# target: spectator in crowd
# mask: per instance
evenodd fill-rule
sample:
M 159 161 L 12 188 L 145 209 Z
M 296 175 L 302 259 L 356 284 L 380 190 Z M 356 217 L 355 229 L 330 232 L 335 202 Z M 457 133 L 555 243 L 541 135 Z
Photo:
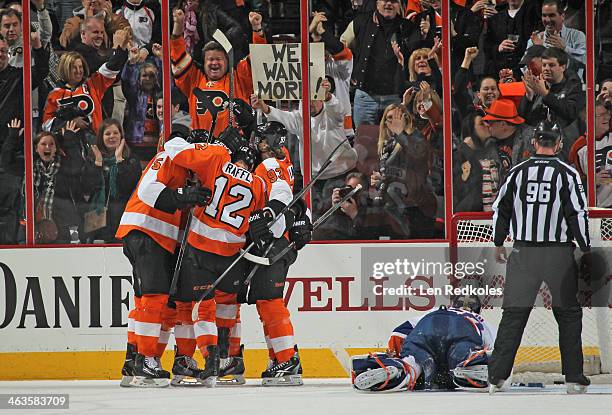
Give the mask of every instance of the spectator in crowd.
M 513 70 L 517 76 L 520 74 L 518 65 L 526 49 L 533 32 L 540 26 L 540 10 L 539 1 L 527 0 L 509 0 L 504 4 L 498 5 L 496 9 L 497 13 L 488 17 L 487 22 L 487 30 L 484 40 L 484 50 L 486 63 L 485 74 L 492 75 L 497 75 L 501 69 L 508 68 Z M 483 10 L 489 0 L 478 0 L 471 9 Z
M 368 215 L 368 193 L 367 189 L 369 188 L 367 177 L 362 173 L 356 172 L 350 172 L 346 177 L 344 181 L 344 188 L 341 186 L 334 188 L 327 206 L 339 203 L 344 196 L 343 192 L 350 192 L 349 187 L 354 189 L 358 185 L 362 185 L 362 190 L 352 197 L 343 203 L 339 209 L 335 211 L 333 215 L 318 227 L 313 234 L 313 239 L 318 240 L 377 240 L 381 234 L 376 221 L 372 225 L 371 220 L 376 219 L 374 215 Z
M 596 192 L 596 207 L 607 208 L 612 207 L 612 136 L 610 132 L 610 124 L 611 110 L 604 100 L 598 99 L 595 105 L 595 168 L 596 174 L 595 178 Z M 585 182 L 588 170 L 587 136 L 581 136 L 574 144 L 571 149 L 569 156 L 569 160 L 576 168 Z
M 9 45 L 2 35 L 0 35 L 0 148 L 8 132 L 6 126 L 10 120 L 15 118 L 22 119 L 24 90 L 23 87 L 23 71 L 9 64 Z M 34 63 L 31 70 L 32 88 L 35 89 L 43 82 L 49 71 L 49 52 L 42 47 L 39 36 L 36 32 L 31 34 L 32 55 Z M 19 174 L 23 174 L 23 168 L 21 168 Z
M 454 85 L 453 103 L 458 109 L 462 119 L 475 112 L 480 110 L 481 112 L 489 108 L 493 101 L 499 98 L 500 94 L 497 81 L 495 78 L 488 76 L 482 76 L 476 85 L 476 93 L 473 97 L 468 89 L 469 75 L 469 69 L 473 61 L 479 52 L 476 47 L 470 47 L 465 50 L 464 59 L 458 71 L 456 72 L 453 85 Z M 469 121 L 467 125 L 472 125 Z
M 400 50 L 404 56 L 409 56 L 410 49 L 406 49 L 411 34 L 416 31 L 418 36 L 425 35 L 425 43 L 429 38 L 434 39 L 430 27 L 429 17 L 423 19 L 422 26 L 402 18 L 399 0 L 378 0 L 376 4 L 376 11 L 372 14 L 366 14 L 358 15 L 353 22 L 354 42 L 352 48 L 354 55 L 354 65 L 352 75 L 352 82 L 356 88 L 354 100 L 354 109 L 353 116 L 355 127 L 364 124 L 377 124 L 384 109 L 389 105 L 397 101 L 404 88 L 405 73 L 396 56 L 396 52 Z M 396 43 L 394 51 L 392 40 Z
M 488 124 L 491 137 L 495 138 L 500 167 L 500 180 L 503 181 L 511 168 L 530 157 L 535 151 L 531 142 L 533 137 L 534 128 L 524 125 L 525 120 L 518 115 L 517 109 L 515 103 L 510 99 L 502 97 L 493 102 L 491 106 L 486 110 L 486 115 L 481 119 Z
M 347 173 L 355 169 L 357 161 L 357 154 L 348 141 L 344 129 L 344 115 L 338 99 L 329 91 L 331 87 L 329 80 L 324 80 L 321 87 L 326 91 L 325 100 L 312 100 L 310 105 L 311 123 L 311 156 L 312 176 L 318 174 L 320 167 L 336 147 L 342 145 L 336 153 L 336 158 L 320 177 L 312 191 L 313 212 L 316 216 L 322 211 L 323 199 L 325 192 L 324 188 L 331 189 L 336 186 L 338 181 L 343 181 Z M 296 135 L 300 143 L 299 147 L 300 165 L 303 166 L 304 157 L 303 126 L 302 112 L 297 110 L 285 111 L 270 106 L 253 94 L 251 98 L 251 106 L 255 109 L 261 109 L 269 121 L 277 121 L 284 125 L 288 132 Z
M 612 79 L 605 79 L 601 84 L 601 91 L 598 95 L 597 98 L 598 100 L 602 99 L 605 104 L 608 108 L 612 108 Z
M 133 35 L 133 40 L 138 48 L 139 62 L 143 62 L 149 55 L 153 53 L 153 44 L 162 44 L 161 6 L 159 0 L 124 0 L 123 4 L 116 14 L 122 16 L 129 22 Z
M 34 150 L 33 177 L 35 213 L 35 243 L 54 243 L 63 244 L 71 242 L 71 229 L 78 232 L 82 219 L 81 213 L 83 206 L 86 189 L 84 173 L 85 162 L 78 134 L 79 129 L 74 122 L 68 122 L 62 132 L 61 137 L 61 146 L 57 136 L 49 132 L 42 132 L 37 134 L 33 142 Z M 20 120 L 14 118 L 9 125 L 9 135 L 7 139 L 11 147 L 10 154 L 16 154 L 16 149 L 23 143 L 21 124 Z
M 187 101 L 184 95 L 177 89 L 171 89 L 171 105 L 170 110 L 171 122 L 173 126 L 178 125 L 185 127 L 185 131 L 189 131 L 192 120 L 190 114 L 181 109 L 187 107 Z M 156 113 L 160 128 L 160 133 L 157 150 L 158 152 L 163 150 L 165 142 L 167 136 L 164 131 L 163 123 L 164 113 L 164 103 L 163 96 L 159 95 L 156 100 Z
M 145 165 L 155 155 L 160 132 L 159 123 L 156 117 L 155 100 L 161 89 L 161 80 L 162 66 L 161 61 L 162 47 L 157 43 L 153 47 L 153 60 L 137 65 L 138 55 L 138 50 L 132 50 L 130 59 L 124 67 L 121 75 L 123 91 L 127 101 L 127 115 L 125 123 L 127 138 L 127 143 L 134 152 Z
M 377 189 L 377 195 L 374 199 L 377 204 L 384 207 L 383 217 L 397 217 L 409 226 L 403 234 L 403 238 L 421 239 L 433 237 L 436 209 L 436 199 L 429 183 L 429 176 L 432 166 L 433 156 L 430 144 L 415 127 L 411 113 L 402 104 L 392 104 L 385 109 L 379 130 L 378 151 L 380 162 L 378 171 L 373 172 L 370 181 L 371 185 Z M 389 225 L 394 222 L 388 221 Z
M 492 206 L 500 186 L 500 175 L 501 167 L 495 138 L 491 140 L 489 128 L 483 119 L 484 111 L 478 110 L 469 113 L 464 121 L 462 131 L 463 139 L 456 149 L 453 154 L 453 204 L 455 212 L 471 212 L 492 211 Z
M 200 0 L 181 0 L 177 7 L 185 12 L 185 17 L 183 27 L 183 35 L 185 42 L 187 52 L 193 56 L 195 47 L 200 44 L 200 38 L 198 32 L 198 13 Z
M 533 45 L 542 45 L 547 48 L 557 48 L 562 50 L 569 56 L 571 63 L 570 67 L 580 75 L 582 74 L 582 69 L 586 64 L 586 37 L 584 33 L 576 29 L 570 28 L 564 25 L 565 12 L 562 0 L 544 0 L 542 4 L 542 24 L 544 27 L 544 31 L 538 32 L 534 32 L 527 43 L 527 49 Z
M 104 64 L 91 76 L 87 64 L 82 56 L 76 52 L 67 52 L 62 55 L 58 69 L 61 78 L 65 83 L 63 87 L 56 88 L 48 96 L 43 119 L 43 128 L 47 131 L 56 131 L 59 125 L 68 120 L 76 120 L 78 128 L 97 131 L 102 120 L 102 95 L 114 82 L 116 77 L 127 60 L 128 54 L 126 49 L 128 41 L 128 33 L 123 30 L 117 30 L 113 37 L 114 48 L 108 62 Z
M 96 144 L 91 146 L 95 159 L 94 163 L 99 179 L 99 187 L 92 197 L 91 207 L 99 213 L 104 212 L 106 217 L 105 226 L 96 230 L 88 237 L 92 240 L 102 240 L 106 242 L 117 242 L 114 236 L 119 225 L 120 219 L 129 198 L 136 187 L 142 171 L 139 160 L 132 155 L 126 141 L 120 122 L 113 119 L 106 119 L 101 124 L 97 135 Z
M 73 50 L 81 55 L 84 59 L 90 71 L 95 72 L 107 61 L 109 53 L 104 44 L 105 37 L 104 20 L 99 17 L 94 16 L 85 18 L 81 24 L 81 30 L 80 34 L 81 38 L 80 42 L 75 43 Z
M 9 8 L 0 11 L 0 33 L 7 41 L 9 45 L 9 63 L 13 66 L 19 68 L 23 67 L 23 50 L 22 27 L 22 18 L 21 13 L 13 9 Z M 51 30 L 52 32 L 51 22 L 47 11 L 44 10 L 39 13 L 39 26 L 43 30 L 39 35 L 42 43 L 43 39 L 41 33 L 46 34 L 45 44 L 49 41 Z M 38 4 L 43 2 L 41 0 L 37 0 Z
M 229 118 L 229 111 L 223 104 L 227 102 L 229 95 L 229 77 L 228 68 L 229 62 L 227 54 L 221 45 L 213 40 L 204 45 L 204 62 L 203 69 L 199 69 L 194 63 L 194 58 L 186 52 L 183 34 L 185 14 L 182 10 L 176 8 L 173 12 L 174 23 L 171 39 L 171 49 L 172 69 L 176 85 L 189 100 L 189 112 L 192 118 L 192 128 L 210 130 L 212 136 L 217 137 L 228 126 Z M 248 102 L 253 91 L 253 83 L 249 59 L 242 59 L 236 66 L 234 70 L 234 82 L 233 89 L 235 98 Z M 249 17 L 252 26 L 254 43 L 265 43 L 263 36 L 262 16 L 256 13 L 251 13 Z
M 414 50 L 411 54 L 408 61 L 409 83 L 408 87 L 413 87 L 418 90 L 421 82 L 426 81 L 437 93 L 440 97 L 442 94 L 442 76 L 440 72 L 437 57 L 437 52 L 441 45 L 438 38 L 436 39 L 434 48 L 423 48 Z M 398 55 L 398 60 L 403 65 L 404 60 L 402 55 Z
M 129 21 L 122 16 L 112 12 L 112 4 L 110 0 L 82 0 L 82 7 L 76 8 L 73 12 L 73 17 L 67 19 L 64 24 L 63 30 L 60 36 L 60 46 L 67 50 L 72 50 L 76 41 L 78 41 L 81 28 L 81 24 L 86 17 L 94 16 L 101 17 L 105 23 L 105 48 L 113 37 L 116 31 L 123 30 L 131 36 L 131 30 Z
M 581 110 L 584 106 L 584 95 L 580 79 L 571 71 L 566 71 L 568 60 L 566 53 L 557 48 L 548 48 L 542 55 L 542 74 L 536 77 L 529 69 L 524 75 L 526 94 L 521 103 L 520 113 L 525 115 L 528 124 L 534 126 L 544 119 L 548 119 L 557 123 L 563 130 L 577 119 Z M 572 146 L 568 142 L 563 145 Z
M 354 137 L 354 131 L 352 125 L 352 107 L 350 99 L 350 78 L 353 66 L 353 55 L 349 48 L 343 45 L 324 25 L 328 20 L 325 14 L 318 12 L 314 14 L 310 27 L 311 36 L 314 42 L 318 42 L 323 41 L 325 48 L 325 72 L 331 84 L 331 88 L 330 92 L 338 98 L 344 115 L 344 124 L 346 135 L 350 137 Z

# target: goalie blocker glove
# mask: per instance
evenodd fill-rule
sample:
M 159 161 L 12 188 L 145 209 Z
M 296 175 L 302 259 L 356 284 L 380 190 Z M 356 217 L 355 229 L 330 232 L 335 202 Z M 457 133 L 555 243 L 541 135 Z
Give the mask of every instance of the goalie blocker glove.
M 205 206 L 209 203 L 212 193 L 210 189 L 200 186 L 193 187 L 181 188 L 174 190 L 166 187 L 160 194 L 156 201 L 154 208 L 172 214 L 178 209 L 182 209 L 192 205 Z

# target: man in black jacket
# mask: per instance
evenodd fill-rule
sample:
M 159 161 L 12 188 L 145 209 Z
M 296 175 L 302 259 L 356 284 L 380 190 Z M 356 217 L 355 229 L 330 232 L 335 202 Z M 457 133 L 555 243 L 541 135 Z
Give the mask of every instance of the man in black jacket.
M 372 14 L 362 14 L 356 17 L 353 23 L 353 29 L 355 36 L 353 51 L 354 55 L 354 66 L 352 74 L 352 82 L 356 87 L 354 102 L 354 123 L 356 128 L 361 124 L 378 124 L 383 110 L 390 104 L 398 101 L 404 89 L 404 82 L 407 78 L 406 72 L 399 63 L 392 46 L 393 41 L 397 42 L 406 61 L 409 59 L 411 49 L 407 46 L 413 32 L 417 31 L 422 40 L 433 43 L 433 30 L 430 30 L 431 25 L 435 25 L 434 20 L 428 19 L 420 27 L 412 21 L 403 19 L 400 13 L 400 5 L 399 0 L 378 0 L 376 4 L 376 11 Z
M 507 5 L 497 6 L 498 13 L 487 19 L 487 32 L 484 42 L 484 47 L 487 66 L 484 73 L 497 76 L 500 70 L 504 68 L 514 69 L 515 74 L 519 74 L 519 64 L 531 35 L 540 26 L 541 1 L 509 0 Z M 512 40 L 511 35 L 517 36 L 518 40 Z
M 542 120 L 549 119 L 554 121 L 562 128 L 566 127 L 577 119 L 581 110 L 584 106 L 584 94 L 582 90 L 582 85 L 578 77 L 572 72 L 565 72 L 568 61 L 568 54 L 557 48 L 548 48 L 542 55 L 542 74 L 536 78 L 530 71 L 525 72 L 524 80 L 527 92 L 521 103 L 519 113 L 524 115 L 528 124 L 535 126 Z

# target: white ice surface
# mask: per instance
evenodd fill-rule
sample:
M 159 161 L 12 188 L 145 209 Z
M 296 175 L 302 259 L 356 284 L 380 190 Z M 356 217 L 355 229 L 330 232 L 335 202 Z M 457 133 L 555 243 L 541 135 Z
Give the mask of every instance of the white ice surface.
M 178 415 L 198 414 L 213 415 L 219 414 L 264 415 L 288 414 L 292 415 L 363 414 L 371 415 L 460 414 L 484 415 L 511 414 L 525 415 L 530 414 L 570 414 L 575 415 L 612 414 L 612 385 L 592 385 L 586 395 L 566 395 L 564 386 L 551 386 L 544 389 L 534 388 L 522 388 L 492 396 L 485 393 L 459 392 L 410 392 L 383 394 L 379 393 L 358 393 L 352 390 L 347 379 L 306 379 L 303 387 L 262 387 L 254 379 L 244 386 L 218 387 L 213 389 L 197 388 L 136 389 L 119 387 L 118 381 L 42 381 L 0 382 L 0 394 L 19 393 L 69 393 L 70 410 L 0 410 L 0 415 L 11 414 L 84 414 L 88 415 L 103 414 L 149 415 L 157 414 Z

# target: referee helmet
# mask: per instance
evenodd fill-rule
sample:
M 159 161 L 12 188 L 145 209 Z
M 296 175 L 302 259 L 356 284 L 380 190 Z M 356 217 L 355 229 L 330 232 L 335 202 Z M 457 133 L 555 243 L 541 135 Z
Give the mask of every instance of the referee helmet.
M 539 145 L 546 147 L 554 147 L 557 143 L 561 136 L 561 132 L 557 124 L 547 120 L 543 120 L 537 125 L 534 138 Z

